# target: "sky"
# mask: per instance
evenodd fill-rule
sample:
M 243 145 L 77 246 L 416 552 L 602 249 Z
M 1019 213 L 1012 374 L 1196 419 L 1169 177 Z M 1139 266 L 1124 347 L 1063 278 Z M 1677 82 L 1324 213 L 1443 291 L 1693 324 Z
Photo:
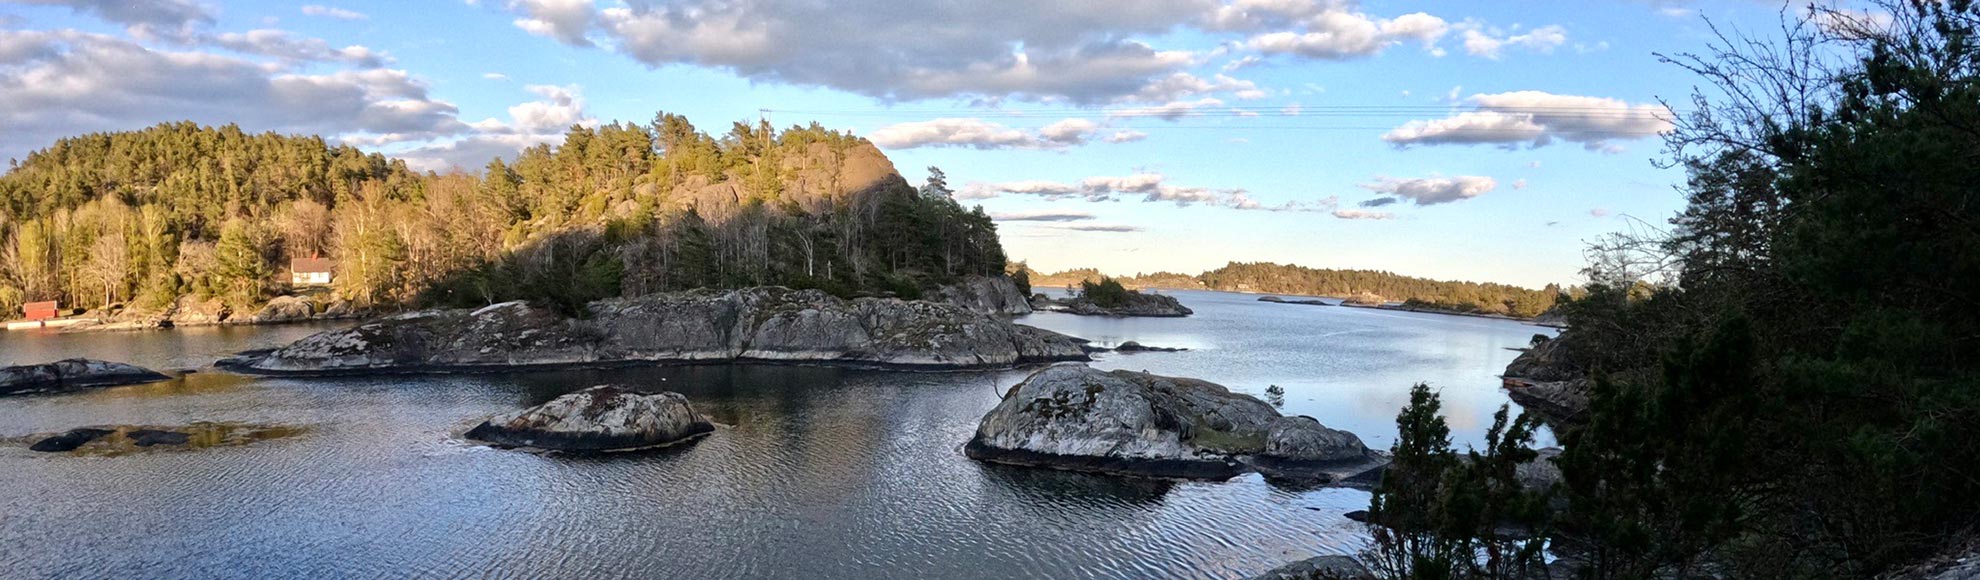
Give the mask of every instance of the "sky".
M 472 171 L 531 144 L 559 142 L 570 125 L 650 121 L 658 110 L 685 115 L 710 134 L 763 117 L 780 126 L 815 122 L 868 137 L 916 184 L 939 166 L 959 199 L 996 215 L 1006 250 L 1040 271 L 1093 266 L 1110 273 L 1199 272 L 1232 261 L 1264 261 L 1533 286 L 1577 282 L 1585 243 L 1606 232 L 1662 223 L 1683 205 L 1680 171 L 1657 166 L 1673 107 L 1687 104 L 1697 79 L 1658 56 L 1706 50 L 1714 26 L 1763 34 L 1780 23 L 1782 5 L 1756 0 L 1393 1 L 1313 0 L 843 0 L 325 0 L 325 4 L 184 0 L 0 0 L 0 158 L 17 159 L 64 136 L 184 120 L 287 133 L 310 133 L 402 158 L 418 169 Z

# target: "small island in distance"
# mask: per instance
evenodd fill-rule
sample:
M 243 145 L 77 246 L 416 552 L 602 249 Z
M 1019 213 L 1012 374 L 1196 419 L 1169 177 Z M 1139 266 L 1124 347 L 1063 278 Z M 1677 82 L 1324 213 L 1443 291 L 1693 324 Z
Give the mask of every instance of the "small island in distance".
M 1022 263 L 1011 265 L 1011 276 L 1037 288 L 1062 287 L 1072 288 L 1109 279 L 1128 289 L 1206 290 L 1241 293 L 1340 298 L 1343 306 L 1359 306 L 1432 313 L 1455 314 L 1546 321 L 1545 315 L 1565 296 L 1579 292 L 1552 284 L 1538 290 L 1504 284 L 1437 280 L 1401 275 L 1384 271 L 1328 269 L 1264 262 L 1231 262 L 1222 267 L 1195 275 L 1163 272 L 1111 277 L 1089 267 L 1042 274 Z M 1282 296 L 1269 296 L 1287 302 Z

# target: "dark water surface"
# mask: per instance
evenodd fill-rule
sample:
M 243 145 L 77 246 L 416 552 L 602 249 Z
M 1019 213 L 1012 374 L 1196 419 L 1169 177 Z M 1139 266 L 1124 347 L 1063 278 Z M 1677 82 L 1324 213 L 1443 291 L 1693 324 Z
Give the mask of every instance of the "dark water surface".
M 797 366 L 692 366 L 599 371 L 328 379 L 267 379 L 206 372 L 163 383 L 78 394 L 0 398 L 0 577 L 19 578 L 145 577 L 338 578 L 1233 578 L 1316 554 L 1353 552 L 1364 540 L 1357 526 L 1338 514 L 1366 506 L 1365 492 L 1281 489 L 1251 475 L 1220 484 L 1149 481 L 977 464 L 958 452 L 979 419 L 1026 372 L 900 373 Z M 1253 295 L 1177 293 L 1198 315 L 1184 319 L 1103 319 L 1039 313 L 1023 321 L 1111 344 L 1125 339 L 1192 351 L 1109 356 L 1095 365 L 1198 377 L 1259 395 L 1273 383 L 1286 388 L 1285 410 L 1359 433 L 1374 447 L 1388 446 L 1394 413 L 1414 381 L 1440 386 L 1458 439 L 1474 442 L 1503 398 L 1493 377 L 1538 328 L 1512 322 L 1371 310 L 1257 303 Z M 464 445 L 455 436 L 480 420 L 599 382 L 650 384 L 682 392 L 725 427 L 694 445 L 648 453 L 595 457 L 539 455 Z M 86 355 L 164 368 L 196 367 L 235 350 L 283 343 L 319 329 L 292 326 L 109 334 L 0 334 L 0 365 Z M 201 422 L 295 426 L 295 434 L 237 446 L 99 456 L 31 453 L 25 449 L 28 436 L 94 424 L 178 425 Z

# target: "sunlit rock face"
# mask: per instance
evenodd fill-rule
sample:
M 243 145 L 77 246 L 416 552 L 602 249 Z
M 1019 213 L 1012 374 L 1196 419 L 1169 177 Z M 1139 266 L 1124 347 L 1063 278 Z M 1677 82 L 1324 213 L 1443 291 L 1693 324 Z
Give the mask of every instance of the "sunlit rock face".
M 1253 460 L 1267 458 L 1290 465 L 1313 468 L 1293 475 L 1328 482 L 1378 466 L 1381 460 L 1351 434 L 1324 428 L 1310 418 L 1282 418 L 1269 404 L 1206 381 L 1123 371 L 1100 371 L 1081 364 L 1060 364 L 1038 371 L 1007 393 L 1003 400 L 984 417 L 964 452 L 970 457 L 991 462 L 1132 475 L 1202 479 L 1225 479 L 1254 469 Z
M 715 428 L 708 419 L 695 411 L 685 396 L 674 392 L 646 394 L 618 385 L 601 385 L 559 397 L 549 402 L 512 415 L 490 419 L 466 433 L 467 438 L 507 446 L 578 452 L 629 450 L 670 445 L 712 432 Z
M 289 373 L 444 370 L 501 367 L 727 360 L 831 362 L 924 368 L 967 368 L 1088 359 L 1078 340 L 946 303 L 875 298 L 843 299 L 815 290 L 763 287 L 730 291 L 703 290 L 604 300 L 588 305 L 586 315 L 576 319 L 518 301 L 479 308 L 419 311 L 376 320 L 353 328 L 319 333 L 273 351 L 245 354 L 225 362 L 228 367 L 252 372 Z
M 81 358 L 74 358 L 49 363 L 13 366 L 0 368 L 0 395 L 62 391 L 143 383 L 167 380 L 171 377 L 145 368 L 123 363 Z
M 1023 315 L 1033 312 L 1029 299 L 1022 294 L 1010 278 L 1002 276 L 971 276 L 958 283 L 939 288 L 932 293 L 931 300 L 952 304 L 986 314 Z

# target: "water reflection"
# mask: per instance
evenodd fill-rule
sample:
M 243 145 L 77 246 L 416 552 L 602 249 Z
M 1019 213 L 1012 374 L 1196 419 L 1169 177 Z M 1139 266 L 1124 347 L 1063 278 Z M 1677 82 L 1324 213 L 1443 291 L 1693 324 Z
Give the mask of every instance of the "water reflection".
M 1247 576 L 1311 554 L 1353 552 L 1366 540 L 1358 526 L 1338 515 L 1367 505 L 1364 491 L 1283 489 L 1252 475 L 1215 483 L 1144 480 L 980 464 L 960 455 L 977 422 L 1025 372 L 892 373 L 830 367 L 691 365 L 533 373 L 286 379 L 203 373 L 152 385 L 0 400 L 0 437 L 15 438 L 87 425 L 306 425 L 306 434 L 182 453 L 134 453 L 111 458 L 31 453 L 22 445 L 0 445 L 0 564 L 10 577 L 288 577 L 1081 578 L 1226 578 Z M 1428 380 L 1443 389 L 1448 411 L 1487 418 L 1503 399 L 1493 378 L 1534 329 L 1507 322 L 1346 309 L 1260 305 L 1247 296 L 1178 292 L 1199 315 L 1185 319 L 1090 319 L 1037 314 L 1025 321 L 1091 338 L 1197 349 L 1106 358 L 1097 365 L 1200 377 L 1259 395 L 1271 384 L 1285 387 L 1285 413 L 1311 415 L 1384 446 L 1409 383 Z M 463 443 L 458 436 L 475 423 L 602 382 L 681 392 L 723 427 L 690 446 L 622 456 L 537 455 Z M 292 327 L 269 327 L 269 333 L 66 335 L 51 338 L 0 335 L 0 363 L 87 355 L 167 368 L 176 360 L 199 366 L 226 353 L 299 336 Z

